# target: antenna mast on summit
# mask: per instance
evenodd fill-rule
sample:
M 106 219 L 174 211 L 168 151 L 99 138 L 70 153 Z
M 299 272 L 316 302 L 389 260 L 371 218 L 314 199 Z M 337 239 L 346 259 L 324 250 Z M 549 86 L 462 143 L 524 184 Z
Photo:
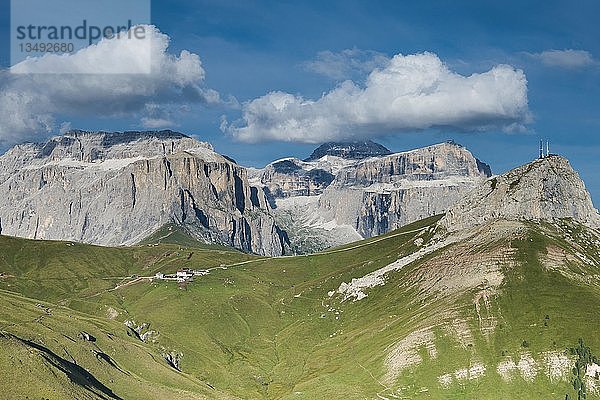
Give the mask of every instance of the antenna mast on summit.
M 546 141 L 546 157 L 548 157 L 550 155 L 549 150 L 549 141 Z

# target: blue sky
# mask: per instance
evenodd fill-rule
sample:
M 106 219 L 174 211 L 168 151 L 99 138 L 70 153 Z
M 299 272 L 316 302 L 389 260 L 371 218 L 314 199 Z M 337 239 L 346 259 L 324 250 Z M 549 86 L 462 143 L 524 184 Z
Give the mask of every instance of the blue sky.
M 528 111 L 532 118 L 523 125 L 525 129 L 510 132 L 495 126 L 477 132 L 441 126 L 420 130 L 385 128 L 380 133 L 370 132 L 370 137 L 394 150 L 399 151 L 452 139 L 467 146 L 477 157 L 490 164 L 495 172 L 499 173 L 528 161 L 536 156 L 540 137 L 550 139 L 551 151 L 566 155 L 581 174 L 597 205 L 600 201 L 600 135 L 600 62 L 600 25 L 596 20 L 600 12 L 598 1 L 531 1 L 526 3 L 519 1 L 377 1 L 199 1 L 152 1 L 152 23 L 171 39 L 169 53 L 177 55 L 183 50 L 199 55 L 205 74 L 202 86 L 218 92 L 222 99 L 234 98 L 242 105 L 273 91 L 279 91 L 315 100 L 339 86 L 342 79 L 324 75 L 308 67 L 326 50 L 336 55 L 350 48 L 367 59 L 375 54 L 384 57 L 432 52 L 452 71 L 464 76 L 488 71 L 500 64 L 507 64 L 523 71 L 527 80 Z M 316 144 L 265 139 L 257 143 L 240 142 L 220 129 L 222 115 L 230 122 L 241 119 L 243 110 L 224 103 L 189 102 L 185 112 L 178 112 L 171 118 L 172 128 L 213 143 L 218 151 L 229 155 L 244 165 L 261 166 L 276 158 L 292 155 L 303 157 L 310 153 Z M 71 126 L 86 129 L 124 130 L 141 128 L 140 117 L 136 113 L 105 116 L 63 114 L 59 109 L 54 116 L 57 122 L 69 121 Z M 0 55 L 0 67 L 8 68 L 8 1 L 1 0 L 0 32 L 4 38 Z M 349 70 L 350 78 L 362 86 L 369 70 Z M 559 60 L 550 58 L 552 50 L 575 50 L 558 54 Z M 577 59 L 570 64 L 569 56 Z M 359 135 L 360 126 L 353 133 Z

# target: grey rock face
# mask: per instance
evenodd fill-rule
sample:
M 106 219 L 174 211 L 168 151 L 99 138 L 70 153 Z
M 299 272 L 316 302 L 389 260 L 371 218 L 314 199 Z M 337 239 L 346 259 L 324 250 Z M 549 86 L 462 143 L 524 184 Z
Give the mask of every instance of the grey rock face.
M 562 218 L 569 218 L 591 227 L 600 227 L 600 217 L 592 203 L 591 198 L 577 172 L 573 170 L 567 159 L 555 154 L 514 169 L 502 175 L 488 179 L 469 195 L 449 209 L 446 215 L 440 222 L 447 230 L 455 231 L 476 226 L 495 219 L 541 221 L 551 221 Z
M 427 217 L 443 213 L 466 194 L 491 174 L 490 167 L 476 159 L 471 153 L 462 146 L 452 143 L 443 143 L 407 152 L 394 154 L 384 157 L 365 160 L 352 167 L 341 170 L 334 181 L 320 198 L 321 207 L 335 212 L 337 222 L 351 224 L 362 237 L 370 237 L 381 234 Z
M 474 158 L 470 152 L 463 147 L 453 143 L 447 142 L 406 152 L 394 154 L 384 157 L 366 160 L 358 164 L 353 168 L 348 168 L 340 171 L 333 186 L 367 186 L 378 183 L 395 183 L 403 180 L 418 181 L 425 181 L 440 180 L 455 177 L 486 177 L 492 175 L 489 166 Z
M 270 196 L 274 198 L 281 198 L 299 196 L 311 196 L 321 194 L 326 187 L 334 180 L 334 176 L 327 166 L 323 167 L 314 163 L 307 163 L 295 158 L 289 158 L 273 162 L 263 169 L 259 176 L 260 184 L 267 188 Z
M 357 221 L 357 231 L 363 237 L 370 237 L 380 235 L 408 224 L 434 215 L 442 214 L 453 204 L 460 200 L 464 194 L 472 189 L 474 182 L 463 181 L 459 183 L 436 187 L 415 187 L 380 193 L 370 192 L 364 192 L 362 202 Z
M 418 220 L 444 212 L 492 174 L 490 167 L 478 160 L 465 148 L 452 142 L 448 142 L 406 152 L 355 159 L 342 158 L 335 155 L 324 153 L 329 147 L 317 154 L 327 154 L 318 159 L 307 161 L 291 158 L 273 162 L 263 169 L 253 171 L 253 182 L 264 187 L 275 206 L 274 214 L 279 224 L 289 232 L 293 250 L 298 252 L 320 250 L 327 247 L 381 234 Z M 315 179 L 314 171 L 325 171 L 327 179 Z
M 235 246 L 246 251 L 267 255 L 282 255 L 286 246 L 286 234 L 274 223 L 266 197 L 262 191 L 249 185 L 245 169 L 214 152 L 210 145 L 171 131 L 114 133 L 73 131 L 42 144 L 27 144 L 16 146 L 0 158 L 0 222 L 3 234 L 30 238 L 68 240 L 105 245 L 119 245 L 136 243 L 167 223 L 184 224 L 204 240 Z

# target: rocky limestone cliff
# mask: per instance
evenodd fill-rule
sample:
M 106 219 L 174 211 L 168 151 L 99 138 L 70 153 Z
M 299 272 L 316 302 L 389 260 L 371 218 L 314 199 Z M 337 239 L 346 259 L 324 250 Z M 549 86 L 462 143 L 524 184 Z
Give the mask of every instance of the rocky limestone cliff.
M 465 148 L 453 142 L 447 142 L 406 152 L 384 155 L 371 155 L 367 158 L 347 159 L 325 153 L 330 149 L 336 154 L 343 154 L 338 148 L 348 149 L 341 145 L 329 144 L 322 146 L 312 154 L 327 154 L 320 158 L 307 161 L 291 158 L 276 161 L 261 170 L 255 170 L 253 176 L 257 185 L 263 185 L 275 207 L 274 213 L 280 224 L 289 232 L 293 247 L 298 252 L 307 251 L 306 246 L 309 242 L 311 251 L 385 233 L 426 217 L 442 213 L 491 175 L 490 167 L 478 160 Z M 325 175 L 328 179 L 314 179 Z
M 276 161 L 268 165 L 257 174 L 257 182 L 266 187 L 270 196 L 274 198 L 281 198 L 299 196 L 311 196 L 321 194 L 323 191 L 334 179 L 331 169 L 328 165 L 320 165 L 317 163 L 310 163 L 304 162 L 296 158 L 289 158 Z
M 234 246 L 242 250 L 267 255 L 282 255 L 286 246 L 286 235 L 275 223 L 263 191 L 249 185 L 245 169 L 214 152 L 210 145 L 172 131 L 119 133 L 72 131 L 41 144 L 25 144 L 16 146 L 0 157 L 0 227 L 2 234 L 39 239 L 71 240 L 104 245 L 119 245 L 136 243 L 165 224 L 174 223 L 185 225 L 203 240 Z
M 364 160 L 353 167 L 346 168 L 340 171 L 333 182 L 320 198 L 320 207 L 334 212 L 337 223 L 352 225 L 362 237 L 370 237 L 381 234 L 418 220 L 434 215 L 443 213 L 477 185 L 491 175 L 490 167 L 476 159 L 467 149 L 452 142 L 447 142 L 407 152 L 393 154 L 385 157 Z
M 302 196 L 313 196 L 320 195 L 331 183 L 339 171 L 343 168 L 355 165 L 363 159 L 391 154 L 390 150 L 379 144 L 369 141 L 362 142 L 330 142 L 319 146 L 305 161 L 292 157 L 276 160 L 262 169 L 252 171 L 253 183 L 265 187 L 270 199 Z
M 557 155 L 550 155 L 514 169 L 502 175 L 488 179 L 466 197 L 449 209 L 440 224 L 450 231 L 456 231 L 479 225 L 489 221 L 498 219 L 511 220 L 550 221 L 563 218 L 569 218 L 591 227 L 600 227 L 600 216 L 592 203 L 591 198 L 578 174 L 573 169 L 567 159 Z
M 346 168 L 337 175 L 333 186 L 357 186 L 366 187 L 373 184 L 382 183 L 401 183 L 405 180 L 414 181 L 425 181 L 440 180 L 455 177 L 486 177 L 491 175 L 490 167 L 478 160 L 464 147 L 453 142 L 446 142 L 414 150 L 366 160 L 357 164 L 354 168 Z

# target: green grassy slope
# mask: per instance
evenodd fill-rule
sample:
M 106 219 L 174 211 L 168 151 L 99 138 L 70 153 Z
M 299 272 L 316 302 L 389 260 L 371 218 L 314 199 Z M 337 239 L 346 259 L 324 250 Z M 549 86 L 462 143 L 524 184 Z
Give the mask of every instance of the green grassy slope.
M 204 243 L 197 238 L 186 227 L 174 224 L 167 224 L 156 231 L 139 243 L 140 245 L 159 244 L 174 244 L 194 248 L 220 250 L 239 251 L 233 248 L 220 245 Z
M 562 353 L 582 338 L 599 353 L 600 298 L 597 239 L 576 225 L 528 225 L 515 236 L 452 252 L 460 243 L 438 251 L 387 275 L 385 284 L 367 290 L 368 297 L 356 302 L 330 293 L 343 283 L 363 276 L 419 249 L 417 239 L 430 242 L 437 216 L 385 235 L 313 255 L 265 259 L 223 249 L 183 247 L 172 243 L 113 249 L 60 242 L 38 242 L 0 236 L 0 294 L 2 305 L 0 316 L 0 389 L 15 376 L 37 382 L 21 392 L 55 398 L 111 398 L 103 388 L 122 398 L 144 398 L 140 388 L 147 388 L 157 398 L 188 398 L 299 399 L 429 398 L 482 399 L 513 398 L 563 399 L 569 390 L 569 373 L 550 378 L 543 357 Z M 512 260 L 494 259 L 504 278 L 495 288 L 485 282 L 465 286 L 471 275 L 460 275 L 467 256 L 474 266 L 485 263 L 482 254 L 495 254 L 505 247 L 513 248 Z M 220 267 L 184 287 L 171 282 L 141 280 L 112 291 L 117 285 L 133 281 L 131 275 L 147 276 L 188 266 L 193 268 Z M 528 355 L 536 362 L 536 375 L 525 379 L 518 368 L 509 371 L 510 381 L 497 372 L 497 366 L 511 357 L 517 366 L 527 365 Z M 59 372 L 60 358 L 82 367 L 103 386 L 71 383 L 82 371 Z M 123 324 L 127 320 L 148 324 L 155 333 L 144 343 Z M 390 357 L 396 350 L 400 359 L 421 358 L 390 377 Z M 161 355 L 170 352 L 183 354 L 179 372 L 169 366 Z M 484 365 L 485 371 L 481 376 L 459 379 L 461 369 Z M 547 251 L 564 255 L 565 263 L 552 259 L 558 268 L 548 268 Z M 94 344 L 77 339 L 78 331 L 86 331 L 99 338 Z M 95 345 L 114 362 L 114 366 L 94 355 Z M 405 351 L 401 344 L 420 335 L 429 339 L 416 341 Z M 50 314 L 35 305 L 40 302 L 51 309 Z M 30 345 L 43 345 L 53 356 Z M 449 385 L 439 380 L 450 375 Z M 457 253 L 447 260 L 443 256 Z

